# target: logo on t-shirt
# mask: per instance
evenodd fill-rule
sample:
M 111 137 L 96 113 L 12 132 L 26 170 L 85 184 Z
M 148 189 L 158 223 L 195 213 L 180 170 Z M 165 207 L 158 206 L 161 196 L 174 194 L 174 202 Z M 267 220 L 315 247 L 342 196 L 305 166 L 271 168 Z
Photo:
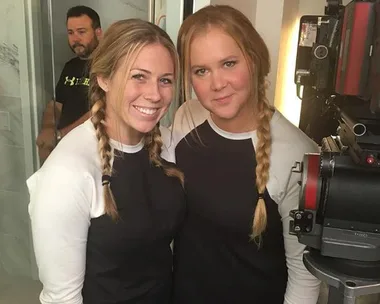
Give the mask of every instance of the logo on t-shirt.
M 71 77 L 67 76 L 66 75 L 64 85 L 69 86 L 78 86 L 82 85 L 85 86 L 89 86 L 89 81 L 90 79 L 86 77 L 74 77 L 74 76 L 70 78 Z

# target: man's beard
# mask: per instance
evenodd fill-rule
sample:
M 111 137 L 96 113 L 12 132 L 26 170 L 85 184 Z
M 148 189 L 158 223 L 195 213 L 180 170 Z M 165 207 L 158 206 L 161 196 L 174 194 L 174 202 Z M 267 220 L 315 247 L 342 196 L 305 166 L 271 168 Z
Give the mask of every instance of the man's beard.
M 79 43 L 75 43 L 72 45 L 70 45 L 71 50 L 79 57 L 83 59 L 87 59 L 91 54 L 97 46 L 98 44 L 99 43 L 97 38 L 95 36 L 88 45 L 84 45 Z M 81 50 L 76 49 L 77 47 L 81 47 Z

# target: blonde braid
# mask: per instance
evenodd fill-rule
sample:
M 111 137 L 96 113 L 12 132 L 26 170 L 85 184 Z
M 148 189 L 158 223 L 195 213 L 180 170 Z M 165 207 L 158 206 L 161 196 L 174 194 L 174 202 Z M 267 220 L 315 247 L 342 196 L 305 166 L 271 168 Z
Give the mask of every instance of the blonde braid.
M 161 154 L 163 143 L 159 126 L 160 125 L 156 125 L 154 129 L 145 136 L 145 147 L 148 149 L 150 161 L 157 167 L 162 168 L 165 174 L 170 177 L 175 177 L 179 179 L 181 183 L 182 187 L 184 187 L 184 174 L 179 170 L 173 166 L 164 165 L 162 159 Z
M 102 181 L 104 197 L 105 207 L 105 213 L 111 217 L 115 221 L 119 219 L 119 217 L 114 197 L 110 188 L 110 181 L 112 174 L 111 160 L 113 156 L 113 152 L 109 142 L 109 138 L 104 124 L 105 116 L 106 104 L 103 98 L 101 98 L 92 106 L 92 121 L 96 131 L 96 135 L 98 140 L 98 150 L 100 155 L 102 172 Z
M 267 224 L 267 215 L 264 197 L 265 190 L 269 179 L 270 158 L 271 150 L 271 134 L 270 123 L 273 112 L 273 108 L 268 103 L 265 96 L 265 87 L 263 84 L 259 86 L 258 92 L 259 108 L 259 117 L 258 115 L 259 124 L 257 131 L 258 142 L 256 149 L 256 184 L 259 196 L 255 210 L 254 215 L 251 238 L 255 240 L 259 239 L 259 244 L 261 239 L 261 235 L 264 231 Z

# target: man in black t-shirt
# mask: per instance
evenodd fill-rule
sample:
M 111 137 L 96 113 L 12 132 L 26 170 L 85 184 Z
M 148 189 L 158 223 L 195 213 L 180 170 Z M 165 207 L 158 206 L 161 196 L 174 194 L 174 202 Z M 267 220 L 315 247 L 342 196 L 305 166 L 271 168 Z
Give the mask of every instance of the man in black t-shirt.
M 41 131 L 37 138 L 36 143 L 39 149 L 39 154 L 41 162 L 45 160 L 51 152 L 59 140 L 75 127 L 81 124 L 90 117 L 89 105 L 87 97 L 89 82 L 89 68 L 87 65 L 88 59 L 91 54 L 98 45 L 102 32 L 99 15 L 91 8 L 84 6 L 76 6 L 68 9 L 66 21 L 69 46 L 77 56 L 66 63 L 60 77 L 56 87 L 56 95 L 55 100 L 50 101 L 45 109 Z

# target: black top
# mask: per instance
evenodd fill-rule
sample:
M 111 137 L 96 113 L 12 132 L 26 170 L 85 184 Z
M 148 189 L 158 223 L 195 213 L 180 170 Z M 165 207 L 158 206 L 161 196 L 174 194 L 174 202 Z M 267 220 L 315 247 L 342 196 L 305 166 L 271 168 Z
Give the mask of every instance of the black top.
M 232 303 L 247 304 L 261 303 L 282 304 L 287 284 L 287 273 L 281 216 L 278 211 L 278 205 L 272 200 L 267 191 L 265 194 L 268 222 L 266 231 L 263 236 L 262 246 L 259 250 L 257 245 L 249 239 L 252 223 L 252 219 L 258 196 L 255 180 L 255 154 L 252 138 L 235 140 L 224 138 L 213 130 L 207 120 L 195 128 L 201 140 L 200 144 L 194 131 L 186 135 L 177 145 L 175 151 L 177 165 L 184 171 L 187 199 L 188 213 L 179 237 L 175 239 L 174 282 L 173 303 L 186 304 Z
M 84 286 L 82 291 L 84 304 L 167 304 L 170 300 L 172 280 L 172 255 L 170 244 L 183 220 L 185 209 L 184 191 L 177 178 L 167 177 L 162 170 L 150 164 L 147 150 L 143 149 L 136 153 L 118 153 L 113 164 L 114 172 L 112 178 L 111 187 L 121 219 L 116 223 L 107 215 L 91 219 L 91 225 L 88 232 L 88 237 Z
M 79 57 L 75 57 L 66 63 L 56 87 L 56 96 L 55 100 L 60 103 L 62 103 L 62 110 L 60 119 L 58 125 L 58 129 L 64 128 L 77 120 L 82 116 L 89 111 L 88 97 L 89 75 L 88 61 L 80 59 Z

